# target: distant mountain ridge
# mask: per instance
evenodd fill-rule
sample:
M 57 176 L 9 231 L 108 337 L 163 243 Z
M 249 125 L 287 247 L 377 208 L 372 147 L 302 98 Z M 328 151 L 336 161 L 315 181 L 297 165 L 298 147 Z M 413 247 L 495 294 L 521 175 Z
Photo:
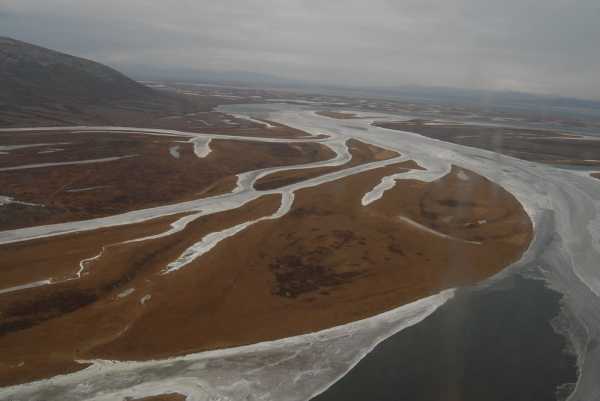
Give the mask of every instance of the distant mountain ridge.
M 154 95 L 153 91 L 109 67 L 93 61 L 73 56 L 10 38 L 0 36 L 0 105 L 23 106 L 35 106 L 49 104 L 76 105 L 109 101 L 117 99 L 135 99 Z

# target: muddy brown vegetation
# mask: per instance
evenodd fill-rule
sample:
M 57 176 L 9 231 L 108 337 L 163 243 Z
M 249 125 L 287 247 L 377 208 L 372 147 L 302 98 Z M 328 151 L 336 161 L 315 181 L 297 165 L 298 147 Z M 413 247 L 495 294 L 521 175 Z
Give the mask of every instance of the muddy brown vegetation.
M 71 234 L 53 238 L 43 238 L 0 246 L 1 274 L 2 289 L 52 278 L 57 281 L 63 281 L 75 277 L 80 268 L 80 261 L 93 257 L 99 254 L 104 246 L 129 240 L 158 234 L 169 229 L 172 222 L 187 214 L 177 214 L 177 215 L 162 217 L 138 224 L 111 227 Z
M 249 170 L 329 159 L 335 155 L 330 149 L 317 143 L 301 143 L 295 144 L 213 140 L 210 145 L 212 151 L 206 158 L 198 158 L 193 151 L 193 144 L 185 143 L 185 138 L 117 133 L 19 132 L 15 133 L 0 133 L 0 142 L 4 145 L 16 145 L 42 143 L 53 143 L 47 146 L 16 149 L 0 157 L 0 168 L 32 164 L 83 160 L 119 156 L 135 155 L 130 158 L 102 163 L 48 167 L 22 170 L 0 171 L 1 194 L 32 205 L 13 203 L 0 207 L 0 230 L 111 215 L 131 210 L 230 192 L 236 186 L 236 174 Z M 169 150 L 175 146 L 180 158 L 172 156 Z
M 532 225 L 518 202 L 502 188 L 469 171 L 456 169 L 436 182 L 401 181 L 381 199 L 364 208 L 359 201 L 382 177 L 415 166 L 410 161 L 365 172 L 316 187 L 298 191 L 291 212 L 279 219 L 263 221 L 222 242 L 206 254 L 176 272 L 162 276 L 163 268 L 202 236 L 276 211 L 281 197 L 274 195 L 257 199 L 238 209 L 200 218 L 183 231 L 172 236 L 133 244 L 110 246 L 82 279 L 0 295 L 0 353 L 4 356 L 0 371 L 1 385 L 23 382 L 85 367 L 72 361 L 76 359 L 149 359 L 251 343 L 310 332 L 364 318 L 450 287 L 471 284 L 491 275 L 519 257 L 531 240 Z M 72 241 L 65 248 L 88 249 L 73 259 L 65 251 L 63 264 L 75 264 L 77 257 L 94 255 L 93 234 L 88 236 L 56 237 L 37 242 L 36 255 L 43 261 L 64 241 Z M 14 252 L 12 282 L 17 283 L 18 266 L 28 266 L 34 258 L 17 245 L 1 247 L 6 258 Z M 124 238 L 116 229 L 95 237 L 108 244 Z M 38 277 L 52 274 L 53 266 L 61 266 L 61 252 L 50 265 L 38 267 Z M 150 228 L 139 225 L 134 230 L 153 232 L 169 222 L 165 220 Z
M 513 128 L 455 124 L 451 123 L 443 125 L 428 125 L 426 120 L 412 120 L 404 122 L 381 122 L 374 124 L 380 127 L 413 132 L 436 139 L 459 144 L 488 150 L 531 161 L 553 164 L 588 165 L 600 165 L 600 141 L 580 138 L 575 135 L 543 130 Z
M 213 251 L 167 279 L 179 298 L 159 291 L 152 311 L 140 318 L 118 339 L 92 351 L 92 356 L 126 354 L 132 358 L 146 358 L 149 349 L 163 355 L 252 343 L 321 329 L 366 317 L 450 287 L 471 284 L 495 273 L 520 256 L 530 241 L 532 229 L 529 219 L 517 201 L 505 191 L 479 176 L 463 171 L 459 179 L 457 169 L 438 183 L 428 184 L 413 181 L 402 183 L 367 208 L 360 205 L 360 198 L 380 178 L 409 165 L 398 165 L 372 171 L 299 192 L 291 212 L 281 219 L 263 222 L 218 245 Z M 145 336 L 140 340 L 142 333 L 151 332 L 153 327 L 172 327 L 168 335 Z M 400 217 L 411 218 L 435 231 L 437 235 L 406 223 Z M 471 195 L 465 203 L 465 190 Z M 176 324 L 186 320 L 186 325 Z
M 271 174 L 258 179 L 254 186 L 256 190 L 268 190 L 278 188 L 319 176 L 373 161 L 385 160 L 400 155 L 396 152 L 380 148 L 376 146 L 364 143 L 354 139 L 350 139 L 347 144 L 350 153 L 352 157 L 350 161 L 340 166 L 322 167 L 307 169 L 302 169 L 288 170 Z
M 115 339 L 154 302 L 154 287 L 160 283 L 169 285 L 162 273 L 167 264 L 176 259 L 183 251 L 209 233 L 273 213 L 279 206 L 280 196 L 270 195 L 251 202 L 234 211 L 219 213 L 193 222 L 182 232 L 163 238 L 125 244 L 121 242 L 165 231 L 172 217 L 120 228 L 116 227 L 88 233 L 49 238 L 2 246 L 0 250 L 2 259 L 10 262 L 10 266 L 2 264 L 1 275 L 16 285 L 31 282 L 31 275 L 27 269 L 31 266 L 36 276 L 56 279 L 53 285 L 0 294 L 0 352 L 3 356 L 0 366 L 0 385 L 28 381 L 65 371 L 72 371 L 85 367 L 73 361 L 84 351 Z M 70 280 L 79 269 L 79 260 L 97 255 L 104 245 L 103 257 L 88 265 L 80 279 Z M 35 342 L 37 347 L 28 346 Z M 127 289 L 134 289 L 130 295 Z

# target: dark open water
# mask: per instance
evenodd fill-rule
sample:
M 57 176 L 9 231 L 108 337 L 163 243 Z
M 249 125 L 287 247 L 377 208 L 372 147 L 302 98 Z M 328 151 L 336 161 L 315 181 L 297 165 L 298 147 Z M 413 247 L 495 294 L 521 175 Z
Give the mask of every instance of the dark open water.
M 545 287 L 544 282 L 516 275 L 511 275 L 484 289 L 466 289 L 458 291 L 455 298 L 443 306 L 421 323 L 396 334 L 380 344 L 343 378 L 313 400 L 318 401 L 430 401 L 548 401 L 557 399 L 557 388 L 566 383 L 575 383 L 577 376 L 575 355 L 567 352 L 567 341 L 553 330 L 550 322 L 560 312 L 560 294 Z

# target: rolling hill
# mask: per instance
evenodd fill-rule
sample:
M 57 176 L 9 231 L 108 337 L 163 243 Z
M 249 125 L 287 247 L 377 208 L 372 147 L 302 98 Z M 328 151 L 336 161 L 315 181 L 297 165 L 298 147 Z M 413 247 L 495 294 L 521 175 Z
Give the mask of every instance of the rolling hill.
M 9 104 L 13 106 L 39 106 L 48 104 L 79 105 L 83 103 L 95 103 L 121 99 L 137 99 L 154 95 L 152 90 L 130 79 L 116 70 L 101 64 L 9 38 L 0 37 L 0 80 L 2 87 L 0 94 L 0 104 Z
M 209 110 L 215 105 L 198 97 L 194 99 L 172 92 L 158 91 L 136 82 L 120 72 L 97 62 L 59 52 L 7 37 L 0 37 L 0 127 L 18 127 L 92 124 L 97 125 L 132 125 L 155 126 L 155 122 L 168 115 L 181 114 L 202 110 Z

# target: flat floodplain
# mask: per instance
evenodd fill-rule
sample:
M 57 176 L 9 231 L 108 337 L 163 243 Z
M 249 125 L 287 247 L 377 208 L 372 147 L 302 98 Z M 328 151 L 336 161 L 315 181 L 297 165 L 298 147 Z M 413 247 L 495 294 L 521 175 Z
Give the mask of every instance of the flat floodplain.
M 130 361 L 165 361 L 169 358 L 297 337 L 367 319 L 440 293 L 446 289 L 476 286 L 520 259 L 535 238 L 530 214 L 508 189 L 461 163 L 435 163 L 427 152 L 413 160 L 414 149 L 369 140 L 367 128 L 340 135 L 329 127 L 343 124 L 344 128 L 367 125 L 374 117 L 322 115 L 324 129 L 280 137 L 274 132 L 284 125 L 267 118 L 243 119 L 241 114 L 232 114 L 230 121 L 245 121 L 254 128 L 230 128 L 227 134 L 197 132 L 197 144 L 184 134 L 129 128 L 116 132 L 98 129 L 55 131 L 57 143 L 47 145 L 40 131 L 31 131 L 31 140 L 13 139 L 7 152 L 22 159 L 16 163 L 6 162 L 3 168 L 36 165 L 37 151 L 45 164 L 134 155 L 129 159 L 107 161 L 103 166 L 112 181 L 134 167 L 106 169 L 119 163 L 139 163 L 137 169 L 164 170 L 169 173 L 123 181 L 133 200 L 113 209 L 114 217 L 156 208 L 157 214 L 114 226 L 103 226 L 54 235 L 0 245 L 0 254 L 6 262 L 3 273 L 0 347 L 7 361 L 2 368 L 3 385 L 25 383 L 83 369 L 99 360 Z M 87 211 L 86 201 L 108 189 L 103 181 L 75 182 L 53 196 L 39 183 L 32 190 L 9 194 L 8 207 L 20 208 L 25 218 L 37 202 L 67 204 L 68 195 L 78 200 L 65 209 Z M 561 359 L 556 350 L 564 348 L 564 338 L 549 329 L 538 334 L 549 339 L 548 360 Z M 157 198 L 150 182 L 169 181 L 168 175 L 181 184 Z M 90 168 L 94 163 L 51 166 L 77 177 L 77 169 Z M 97 139 L 69 152 L 67 140 L 85 136 Z M 572 366 L 555 375 L 558 385 L 571 381 Z M 113 215 L 100 213 L 55 220 L 60 223 Z M 477 309 L 470 318 L 485 331 L 497 330 L 478 322 L 483 310 Z M 160 206 L 186 204 L 191 205 L 162 215 Z M 33 174 L 38 167 L 0 171 L 13 174 Z M 34 219 L 34 223 L 18 225 L 14 228 L 30 228 L 54 222 Z M 554 302 L 540 319 L 549 320 L 558 310 Z M 456 301 L 448 302 L 448 308 L 463 299 L 459 289 Z M 432 339 L 422 332 L 418 337 L 426 342 Z M 472 305 L 479 305 L 478 298 L 468 298 Z M 26 346 L 32 343 L 40 344 L 34 351 Z M 100 162 L 93 176 L 101 176 Z M 107 136 L 105 145 L 95 136 Z M 149 188 L 137 195 L 137 186 Z M 244 135 L 243 130 L 255 130 L 253 135 Z M 487 357 L 478 352 L 480 364 Z M 180 397 L 167 391 L 164 397 Z M 49 225 L 41 231 L 52 233 Z
M 33 264 L 32 254 L 45 261 L 58 248 L 83 250 L 78 254 L 57 254 L 51 265 L 42 263 L 35 279 L 50 276 L 58 283 L 0 295 L 3 299 L 4 333 L 0 345 L 11 366 L 3 375 L 7 383 L 33 379 L 84 367 L 73 360 L 102 359 L 153 359 L 274 339 L 315 331 L 364 318 L 457 285 L 469 285 L 490 276 L 519 257 L 526 248 L 533 232 L 529 219 L 516 200 L 498 186 L 467 170 L 457 168 L 440 180 L 428 184 L 411 180 L 399 183 L 370 205 L 362 207 L 360 198 L 385 176 L 419 167 L 409 160 L 297 191 L 291 210 L 279 219 L 262 221 L 215 246 L 211 251 L 172 274 L 162 274 L 169 263 L 204 235 L 273 213 L 281 202 L 279 195 L 266 195 L 238 209 L 199 218 L 174 235 L 133 243 L 122 242 L 155 233 L 159 227 L 173 222 L 172 218 L 114 229 L 102 230 L 4 246 L 5 258 L 11 258 L 12 283 L 18 286 L 20 267 Z M 100 259 L 84 263 L 85 273 L 80 279 L 59 281 L 79 271 L 81 260 L 92 257 L 102 251 Z M 70 266 L 58 275 L 51 266 Z M 23 345 L 33 342 L 39 345 L 35 351 Z M 33 246 L 41 247 L 36 253 L 25 252 Z M 38 353 L 42 349 L 53 350 L 52 355 Z M 457 248 L 464 259 L 454 260 Z M 471 191 L 468 201 L 464 199 L 465 189 Z
M 250 170 L 312 162 L 331 158 L 335 153 L 319 143 L 281 143 L 219 139 L 210 140 L 210 152 L 204 157 L 198 157 L 194 152 L 194 144 L 187 141 L 194 138 L 126 132 L 99 131 L 82 131 L 0 132 L 0 140 L 5 146 L 24 147 L 8 151 L 0 157 L 0 182 L 2 186 L 2 196 L 7 196 L 16 201 L 5 205 L 0 210 L 0 230 L 5 230 L 113 215 L 133 210 L 227 193 L 235 188 L 237 174 Z
M 374 125 L 389 129 L 413 132 L 429 137 L 463 145 L 470 146 L 493 151 L 522 159 L 554 165 L 599 167 L 600 163 L 600 140 L 595 137 L 586 137 L 576 134 L 539 129 L 518 128 L 489 125 L 466 124 L 462 123 L 414 119 L 407 121 L 385 121 L 375 122 Z

